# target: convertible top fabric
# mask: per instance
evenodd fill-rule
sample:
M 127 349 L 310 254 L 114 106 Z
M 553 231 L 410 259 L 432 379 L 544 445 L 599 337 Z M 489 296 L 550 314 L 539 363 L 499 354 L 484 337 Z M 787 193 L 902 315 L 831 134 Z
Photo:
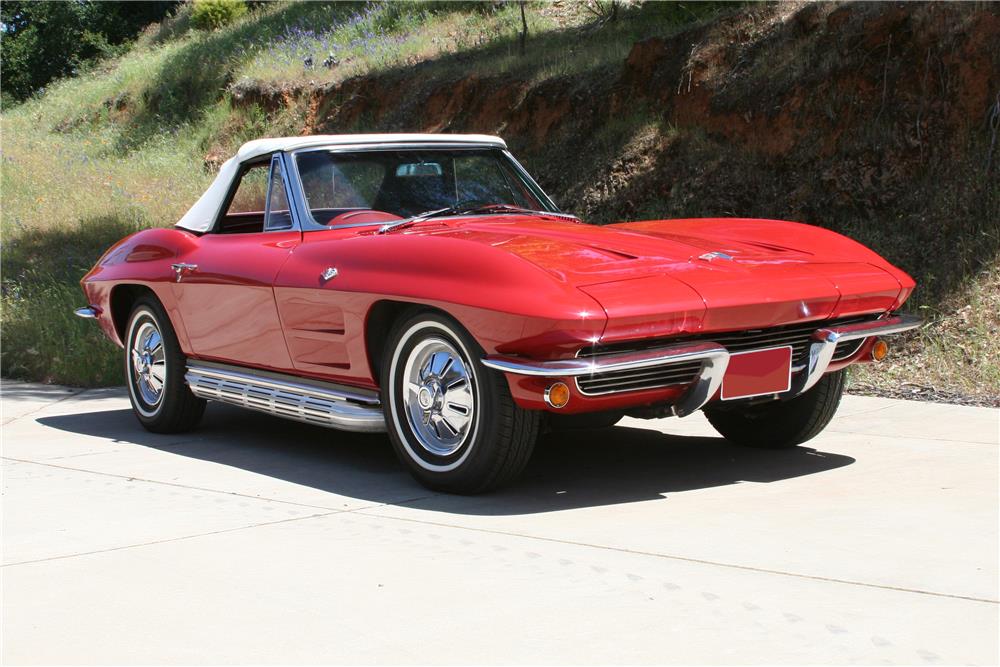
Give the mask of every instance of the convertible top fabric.
M 234 179 L 238 176 L 242 163 L 279 151 L 289 151 L 303 148 L 331 146 L 370 146 L 375 145 L 398 146 L 410 144 L 466 144 L 496 147 L 506 149 L 506 143 L 499 137 L 484 135 L 434 134 L 357 134 L 353 135 L 322 135 L 260 139 L 248 142 L 241 147 L 236 155 L 223 163 L 213 183 L 180 220 L 175 226 L 197 232 L 209 231 L 217 217 Z

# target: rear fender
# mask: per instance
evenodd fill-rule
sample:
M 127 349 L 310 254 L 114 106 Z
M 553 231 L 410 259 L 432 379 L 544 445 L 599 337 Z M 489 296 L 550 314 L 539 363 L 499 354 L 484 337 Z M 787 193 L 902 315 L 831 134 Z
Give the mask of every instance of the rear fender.
M 190 354 L 190 344 L 170 285 L 176 276 L 171 266 L 175 257 L 197 246 L 197 234 L 174 228 L 155 228 L 137 232 L 123 239 L 111 247 L 80 282 L 88 304 L 98 309 L 98 323 L 105 335 L 121 347 L 125 322 L 121 321 L 123 308 L 112 303 L 121 297 L 122 291 L 130 287 L 137 287 L 149 290 L 160 302 L 168 314 L 183 352 Z

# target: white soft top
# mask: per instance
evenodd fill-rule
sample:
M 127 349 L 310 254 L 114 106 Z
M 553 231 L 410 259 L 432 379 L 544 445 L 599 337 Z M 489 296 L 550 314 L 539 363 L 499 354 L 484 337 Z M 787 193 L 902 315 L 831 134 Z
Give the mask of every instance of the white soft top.
M 456 134 L 355 134 L 351 135 L 320 135 L 258 139 L 243 144 L 235 156 L 224 162 L 212 184 L 180 220 L 176 226 L 193 231 L 204 232 L 209 230 L 217 217 L 234 180 L 238 175 L 242 164 L 253 159 L 280 151 L 290 151 L 305 148 L 317 148 L 329 146 L 363 146 L 382 145 L 391 146 L 415 144 L 465 144 L 506 148 L 505 142 L 498 137 L 486 135 Z

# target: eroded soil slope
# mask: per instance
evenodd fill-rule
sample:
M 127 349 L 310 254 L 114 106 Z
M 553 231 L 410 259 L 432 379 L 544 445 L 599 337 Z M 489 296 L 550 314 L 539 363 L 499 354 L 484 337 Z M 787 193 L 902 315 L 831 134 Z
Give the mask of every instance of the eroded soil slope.
M 619 219 L 744 215 L 799 220 L 830 227 L 868 243 L 919 279 L 920 286 L 913 303 L 936 321 L 931 329 L 909 339 L 909 357 L 892 367 L 900 380 L 917 380 L 902 393 L 958 391 L 997 401 L 997 351 L 983 339 L 997 325 L 997 253 L 1000 248 L 997 133 L 1000 116 L 1000 9 L 992 4 L 814 3 L 758 6 L 737 10 L 676 35 L 636 42 L 624 62 L 569 76 L 543 78 L 531 70 L 495 73 L 488 66 L 490 49 L 421 63 L 407 69 L 315 87 L 245 87 L 232 104 L 260 106 L 269 115 L 297 111 L 302 133 L 372 131 L 478 132 L 501 134 L 560 205 L 598 224 Z M 574 40 L 587 39 L 586 31 L 574 29 L 553 35 L 551 48 L 573 49 Z M 942 365 L 968 367 L 965 380 L 956 381 Z

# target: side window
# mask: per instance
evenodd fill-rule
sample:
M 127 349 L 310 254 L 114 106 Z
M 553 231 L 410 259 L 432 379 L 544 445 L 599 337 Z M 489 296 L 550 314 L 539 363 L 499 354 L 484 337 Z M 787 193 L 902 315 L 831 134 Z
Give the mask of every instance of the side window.
M 266 203 L 268 194 L 269 162 L 261 162 L 245 168 L 229 206 L 219 223 L 216 233 L 251 233 L 263 231 Z
M 263 213 L 266 201 L 268 178 L 268 164 L 260 164 L 252 166 L 244 173 L 226 215 L 242 213 Z
M 292 226 L 292 222 L 282 170 L 282 164 L 279 156 L 274 156 L 271 163 L 270 188 L 267 199 L 267 208 L 265 220 L 265 230 L 274 230 L 287 229 Z
M 216 233 L 228 234 L 239 233 L 258 233 L 268 230 L 288 229 L 292 227 L 292 220 L 282 174 L 280 157 L 275 156 L 269 161 L 260 162 L 244 167 L 242 175 L 227 209 L 218 224 Z

